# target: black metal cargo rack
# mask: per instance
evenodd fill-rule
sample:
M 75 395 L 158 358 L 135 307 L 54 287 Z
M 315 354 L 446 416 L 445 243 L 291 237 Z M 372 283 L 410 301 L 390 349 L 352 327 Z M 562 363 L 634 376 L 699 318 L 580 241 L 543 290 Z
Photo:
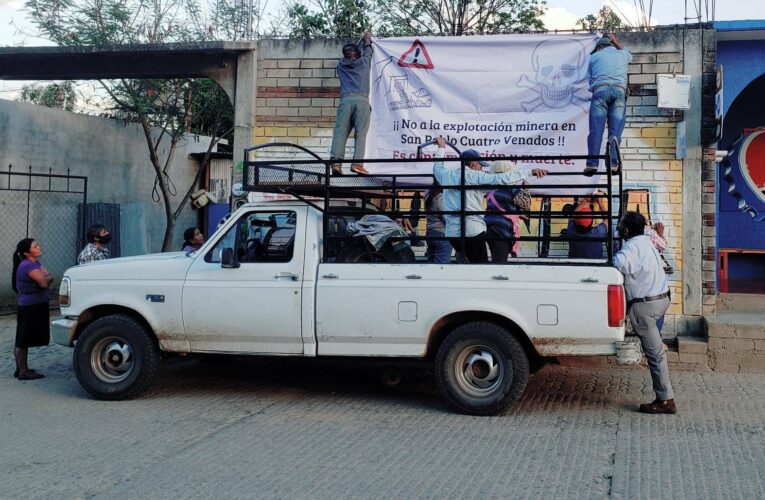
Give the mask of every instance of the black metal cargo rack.
M 333 260 L 338 254 L 338 247 L 358 239 L 338 231 L 336 221 L 357 219 L 370 214 L 383 214 L 395 221 L 416 220 L 429 215 L 460 215 L 462 234 L 465 235 L 465 217 L 469 215 L 487 215 L 493 211 L 465 211 L 465 192 L 477 189 L 488 191 L 513 187 L 505 185 L 466 185 L 463 171 L 460 185 L 440 187 L 460 191 L 462 211 L 430 211 L 421 209 L 416 200 L 424 199 L 423 193 L 432 188 L 434 183 L 433 174 L 406 174 L 332 175 L 332 164 L 401 164 L 426 163 L 432 166 L 435 160 L 432 155 L 425 157 L 423 149 L 435 143 L 431 141 L 418 147 L 416 158 L 346 160 L 334 161 L 323 159 L 307 148 L 292 143 L 276 142 L 253 146 L 244 150 L 243 173 L 243 190 L 250 192 L 277 193 L 291 195 L 323 213 L 323 260 Z M 503 156 L 484 159 L 489 160 L 533 161 L 538 163 L 593 159 L 605 160 L 605 170 L 597 172 L 601 181 L 588 184 L 555 183 L 543 186 L 552 189 L 597 189 L 605 193 L 591 197 L 605 200 L 605 211 L 590 211 L 587 216 L 609 220 L 608 237 L 587 237 L 550 234 L 552 220 L 566 220 L 577 216 L 570 212 L 551 210 L 550 196 L 534 194 L 534 177 L 530 178 L 526 187 L 530 189 L 532 198 L 541 199 L 540 209 L 522 213 L 530 219 L 539 221 L 537 236 L 518 236 L 517 241 L 537 241 L 537 257 L 508 259 L 508 264 L 539 264 L 562 265 L 595 265 L 610 266 L 612 261 L 615 223 L 621 215 L 623 186 L 622 168 L 611 170 L 611 158 L 608 154 L 597 156 L 576 155 L 562 156 Z M 584 241 L 606 243 L 606 258 L 587 260 L 549 257 L 550 242 Z M 391 237 L 390 241 L 430 241 L 447 239 L 447 237 L 412 234 L 407 237 Z M 550 170 L 547 175 L 565 178 L 584 175 L 580 172 Z M 446 157 L 440 160 L 446 164 L 460 162 L 458 148 L 448 144 L 457 153 L 457 157 Z M 619 166 L 621 161 L 616 143 L 612 142 L 610 146 L 615 152 Z M 404 206 L 403 200 L 409 200 L 409 207 Z

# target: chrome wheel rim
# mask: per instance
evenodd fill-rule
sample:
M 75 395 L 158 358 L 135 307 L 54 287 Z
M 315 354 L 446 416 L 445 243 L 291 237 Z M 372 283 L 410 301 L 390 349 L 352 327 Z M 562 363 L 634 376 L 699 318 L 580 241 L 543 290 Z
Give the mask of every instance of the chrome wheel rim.
M 123 381 L 131 374 L 134 364 L 132 349 L 129 343 L 120 337 L 113 336 L 101 340 L 96 344 L 91 352 L 91 368 L 96 377 L 105 382 L 110 383 L 115 383 Z
M 462 349 L 457 356 L 454 365 L 456 381 L 461 390 L 473 397 L 486 397 L 497 391 L 502 385 L 507 375 L 500 356 L 496 350 L 486 345 L 471 345 Z

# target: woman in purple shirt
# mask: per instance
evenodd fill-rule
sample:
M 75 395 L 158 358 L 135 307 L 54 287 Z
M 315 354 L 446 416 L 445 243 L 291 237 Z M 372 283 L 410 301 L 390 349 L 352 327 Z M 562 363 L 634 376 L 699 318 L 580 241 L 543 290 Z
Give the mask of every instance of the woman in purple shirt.
M 16 369 L 13 375 L 20 380 L 36 380 L 45 376 L 28 367 L 28 348 L 48 345 L 50 338 L 49 313 L 49 287 L 53 280 L 51 273 L 42 266 L 38 259 L 42 254 L 42 250 L 39 244 L 32 238 L 25 238 L 18 243 L 13 258 L 12 286 L 18 297 L 17 327 L 16 332 L 15 351 Z

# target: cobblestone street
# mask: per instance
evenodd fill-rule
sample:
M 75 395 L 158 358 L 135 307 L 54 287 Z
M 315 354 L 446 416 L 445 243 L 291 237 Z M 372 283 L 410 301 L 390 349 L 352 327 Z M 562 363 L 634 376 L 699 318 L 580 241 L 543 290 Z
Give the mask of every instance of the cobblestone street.
M 12 378 L 14 317 L 0 317 L 0 390 L 2 394 L 0 494 L 3 498 L 155 498 L 159 497 L 352 498 L 761 498 L 765 497 L 765 375 L 672 372 L 679 408 L 677 416 L 647 416 L 634 412 L 636 405 L 653 397 L 646 369 L 601 370 L 547 366 L 533 377 L 522 401 L 504 416 L 485 418 L 456 415 L 440 400 L 430 377 L 411 377 L 395 388 L 387 389 L 376 380 L 375 372 L 361 365 L 286 359 L 241 359 L 214 365 L 191 357 L 165 360 L 153 388 L 142 399 L 120 402 L 93 401 L 79 386 L 71 368 L 72 350 L 55 345 L 31 350 L 30 365 L 46 374 L 46 379 L 22 383 Z

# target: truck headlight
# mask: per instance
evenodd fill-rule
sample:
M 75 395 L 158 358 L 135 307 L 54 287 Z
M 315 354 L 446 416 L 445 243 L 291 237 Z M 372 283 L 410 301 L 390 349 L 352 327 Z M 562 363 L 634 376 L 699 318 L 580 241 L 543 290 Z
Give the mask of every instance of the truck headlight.
M 71 286 L 69 277 L 64 277 L 61 281 L 59 289 L 59 297 L 58 301 L 60 307 L 67 307 L 70 305 L 71 291 Z

